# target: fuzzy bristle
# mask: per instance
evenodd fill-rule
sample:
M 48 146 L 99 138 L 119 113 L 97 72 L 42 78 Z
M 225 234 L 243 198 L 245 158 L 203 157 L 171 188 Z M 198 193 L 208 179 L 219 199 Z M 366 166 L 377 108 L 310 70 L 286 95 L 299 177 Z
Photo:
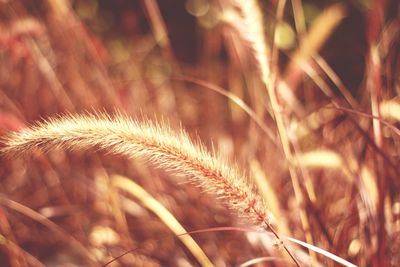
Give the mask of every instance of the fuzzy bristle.
M 45 150 L 60 148 L 69 150 L 86 149 L 98 149 L 108 152 L 124 155 L 131 158 L 143 158 L 158 167 L 180 175 L 184 175 L 208 192 L 215 192 L 219 198 L 224 200 L 230 207 L 238 211 L 238 214 L 247 217 L 257 224 L 269 224 L 266 206 L 247 181 L 246 177 L 235 167 L 227 163 L 215 154 L 211 154 L 200 144 L 194 144 L 185 132 L 175 133 L 167 126 L 150 122 L 140 123 L 122 115 L 111 117 L 107 115 L 84 115 L 76 116 L 69 115 L 48 120 L 9 135 L 5 141 L 5 146 L 2 151 L 8 154 L 23 154 L 34 148 L 40 148 Z

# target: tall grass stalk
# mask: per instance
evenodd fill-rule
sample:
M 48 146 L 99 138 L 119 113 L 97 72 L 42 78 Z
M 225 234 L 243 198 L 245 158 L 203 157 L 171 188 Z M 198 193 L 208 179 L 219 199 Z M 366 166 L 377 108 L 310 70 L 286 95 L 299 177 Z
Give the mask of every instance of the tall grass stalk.
M 288 167 L 296 200 L 300 210 L 300 217 L 305 234 L 306 239 L 308 243 L 313 244 L 313 239 L 310 230 L 310 224 L 304 207 L 306 199 L 303 195 L 299 178 L 295 166 L 298 166 L 297 161 L 296 154 L 292 152 L 290 139 L 287 132 L 285 118 L 282 111 L 283 109 L 278 100 L 276 89 L 279 77 L 277 66 L 267 64 L 267 61 L 270 56 L 270 50 L 264 37 L 265 33 L 262 13 L 257 2 L 253 0 L 250 1 L 237 0 L 233 2 L 241 12 L 242 20 L 231 20 L 230 22 L 237 29 L 238 33 L 243 40 L 248 45 L 251 57 L 254 58 L 260 74 L 260 78 L 268 94 L 272 112 L 272 116 L 275 121 L 282 146 L 284 154 L 288 162 Z M 282 11 L 284 6 L 282 4 L 278 11 Z M 310 254 L 314 259 L 315 255 L 310 250 Z

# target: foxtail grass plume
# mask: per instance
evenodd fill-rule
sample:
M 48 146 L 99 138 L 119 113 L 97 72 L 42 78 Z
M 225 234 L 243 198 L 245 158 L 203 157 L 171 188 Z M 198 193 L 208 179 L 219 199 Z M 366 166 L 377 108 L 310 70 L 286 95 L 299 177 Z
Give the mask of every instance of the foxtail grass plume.
M 140 123 L 122 115 L 111 116 L 104 114 L 88 115 L 67 115 L 41 122 L 33 126 L 11 134 L 5 139 L 2 152 L 16 155 L 25 153 L 35 148 L 40 148 L 47 150 L 54 148 L 60 148 L 69 150 L 86 149 L 97 149 L 118 154 L 124 155 L 130 158 L 141 158 L 146 159 L 154 165 L 174 173 L 188 177 L 192 182 L 202 187 L 205 191 L 214 193 L 221 199 L 241 217 L 246 217 L 256 224 L 264 227 L 272 232 L 281 243 L 282 241 L 278 234 L 271 225 L 266 204 L 249 183 L 244 174 L 235 167 L 213 153 L 209 153 L 201 143 L 193 143 L 185 132 L 175 133 L 168 127 L 163 125 L 149 122 Z M 297 265 L 300 265 L 285 245 L 283 245 L 287 252 Z
M 236 30 L 237 36 L 242 40 L 244 45 L 249 51 L 249 55 L 253 60 L 258 69 L 258 70 L 262 77 L 269 77 L 270 71 L 267 61 L 270 58 L 269 53 L 270 53 L 269 48 L 265 39 L 265 33 L 263 25 L 263 16 L 259 5 L 256 0 L 228 0 L 224 2 L 226 7 L 223 14 L 223 19 L 227 25 L 229 25 Z
M 41 148 L 45 150 L 60 148 L 69 150 L 86 149 L 98 149 L 108 152 L 124 155 L 131 158 L 143 158 L 160 168 L 165 169 L 175 174 L 187 176 L 192 181 L 201 186 L 205 191 L 213 192 L 241 215 L 247 217 L 257 224 L 268 226 L 269 220 L 265 203 L 254 191 L 243 174 L 230 164 L 228 164 L 218 156 L 210 153 L 199 143 L 193 143 L 185 132 L 175 133 L 167 126 L 148 122 L 140 123 L 120 114 L 113 117 L 102 115 L 84 115 L 76 116 L 68 115 L 38 123 L 31 127 L 9 135 L 4 142 L 5 146 L 1 151 L 8 154 L 23 154 L 35 148 Z

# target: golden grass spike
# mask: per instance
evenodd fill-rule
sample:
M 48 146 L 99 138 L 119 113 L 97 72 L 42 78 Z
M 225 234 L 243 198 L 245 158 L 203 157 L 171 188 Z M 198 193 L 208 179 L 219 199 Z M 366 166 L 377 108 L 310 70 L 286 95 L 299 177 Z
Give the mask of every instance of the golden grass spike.
M 200 144 L 194 144 L 189 138 L 185 132 L 175 133 L 168 127 L 149 122 L 140 123 L 122 115 L 111 116 L 105 114 L 89 115 L 67 115 L 42 122 L 21 131 L 10 134 L 6 139 L 4 143 L 3 153 L 23 154 L 36 147 L 45 149 L 60 148 L 72 150 L 79 149 L 99 149 L 130 157 L 143 158 L 155 165 L 180 175 L 186 176 L 199 185 L 206 191 L 213 192 L 222 199 L 241 216 L 247 217 L 254 223 L 272 231 L 281 242 L 279 236 L 271 226 L 266 212 L 267 208 L 262 199 L 247 182 L 246 177 L 233 166 L 229 165 L 216 155 L 210 153 Z M 291 253 L 285 248 L 291 257 L 293 257 Z
M 337 169 L 343 169 L 343 159 L 340 154 L 332 150 L 326 149 L 317 149 L 319 150 L 314 150 L 298 154 L 298 161 L 301 166 L 311 168 L 316 168 Z
M 266 76 L 269 76 L 270 69 L 267 63 L 269 51 L 269 48 L 265 39 L 265 34 L 263 26 L 262 12 L 257 1 L 255 0 L 233 0 L 228 2 L 234 7 L 224 12 L 223 19 L 227 24 L 232 26 L 237 31 L 238 35 L 244 42 L 247 47 L 250 51 L 250 55 L 254 60 L 259 69 L 259 72 Z
M 5 153 L 23 154 L 36 147 L 47 150 L 55 148 L 61 148 L 70 150 L 83 149 L 98 149 L 131 157 L 146 159 L 153 164 L 161 168 L 166 169 L 174 173 L 187 176 L 194 182 L 201 185 L 204 190 L 217 193 L 218 197 L 223 199 L 241 215 L 245 215 L 257 224 L 268 224 L 265 205 L 260 197 L 254 193 L 253 188 L 247 182 L 245 176 L 234 167 L 226 163 L 216 155 L 211 154 L 200 144 L 194 144 L 182 130 L 179 134 L 173 132 L 168 127 L 148 122 L 144 123 L 137 122 L 127 117 L 119 115 L 112 117 L 108 115 L 101 114 L 99 115 L 84 115 L 76 116 L 68 115 L 57 118 L 53 118 L 21 131 L 10 134 L 4 141 L 5 147 L 1 150 Z
M 254 223 L 272 231 L 279 241 L 282 242 L 276 231 L 272 228 L 267 213 L 267 207 L 260 196 L 254 192 L 254 187 L 248 184 L 246 177 L 233 166 L 227 163 L 215 154 L 211 154 L 199 143 L 195 144 L 191 141 L 185 132 L 175 133 L 168 127 L 149 122 L 140 123 L 122 115 L 111 116 L 106 114 L 100 114 L 88 115 L 67 115 L 57 118 L 53 118 L 21 131 L 10 134 L 6 139 L 4 143 L 3 153 L 23 154 L 36 147 L 48 150 L 54 148 L 60 148 L 72 150 L 81 149 L 98 149 L 131 157 L 147 159 L 151 163 L 158 167 L 162 168 L 177 174 L 189 177 L 191 181 L 201 186 L 205 191 L 213 192 L 230 207 L 235 210 L 239 216 L 246 217 Z M 285 249 L 299 267 L 298 262 L 284 244 Z

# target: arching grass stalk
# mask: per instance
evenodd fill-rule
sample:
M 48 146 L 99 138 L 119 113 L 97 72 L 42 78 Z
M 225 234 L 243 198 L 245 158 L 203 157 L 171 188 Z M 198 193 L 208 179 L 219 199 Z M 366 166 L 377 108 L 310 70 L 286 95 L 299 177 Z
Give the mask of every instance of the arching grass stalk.
M 68 115 L 38 123 L 31 127 L 11 134 L 6 138 L 3 153 L 23 154 L 34 148 L 41 148 L 47 150 L 55 148 L 60 148 L 69 150 L 86 149 L 98 149 L 126 156 L 132 158 L 143 158 L 156 166 L 167 170 L 175 174 L 187 176 L 193 183 L 200 185 L 205 191 L 214 193 L 240 216 L 245 217 L 253 222 L 273 232 L 276 237 L 298 266 L 297 261 L 281 240 L 278 234 L 270 224 L 267 206 L 249 183 L 244 175 L 233 165 L 228 163 L 213 153 L 209 153 L 200 143 L 193 143 L 183 131 L 177 134 L 168 127 L 153 123 L 147 122 L 140 123 L 122 115 L 110 116 L 105 114 L 89 115 L 76 116 Z

